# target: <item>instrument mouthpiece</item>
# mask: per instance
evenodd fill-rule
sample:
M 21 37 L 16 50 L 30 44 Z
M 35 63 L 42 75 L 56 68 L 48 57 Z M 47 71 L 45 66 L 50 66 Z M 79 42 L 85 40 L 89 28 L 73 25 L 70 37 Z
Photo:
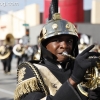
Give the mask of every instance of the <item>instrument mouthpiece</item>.
M 64 56 L 67 56 L 72 59 L 74 59 L 76 58 L 70 55 L 65 51 L 61 54 Z

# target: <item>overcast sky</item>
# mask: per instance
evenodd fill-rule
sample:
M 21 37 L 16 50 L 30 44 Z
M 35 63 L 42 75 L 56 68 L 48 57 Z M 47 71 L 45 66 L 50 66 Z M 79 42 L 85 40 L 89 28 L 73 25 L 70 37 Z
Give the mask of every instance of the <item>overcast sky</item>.
M 24 8 L 25 5 L 29 5 L 30 4 L 35 3 L 40 5 L 40 11 L 43 12 L 44 8 L 43 9 L 44 4 L 44 0 L 0 0 L 0 10 L 3 10 L 7 12 L 10 11 L 16 11 Z M 87 10 L 91 9 L 92 5 L 92 0 L 84 0 L 84 9 Z M 17 3 L 17 5 L 15 5 L 13 4 Z M 13 6 L 11 4 L 12 2 Z

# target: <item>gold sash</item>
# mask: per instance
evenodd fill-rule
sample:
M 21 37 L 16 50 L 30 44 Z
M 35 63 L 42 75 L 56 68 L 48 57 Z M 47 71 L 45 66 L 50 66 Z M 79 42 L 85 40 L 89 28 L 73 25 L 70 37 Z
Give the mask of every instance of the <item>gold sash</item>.
M 45 83 L 45 84 L 49 90 L 50 95 L 53 95 L 54 96 L 56 92 L 61 86 L 62 85 L 59 81 L 51 72 L 48 68 L 42 65 L 36 64 L 32 64 L 35 65 L 39 70 L 40 74 L 41 74 L 43 79 Z

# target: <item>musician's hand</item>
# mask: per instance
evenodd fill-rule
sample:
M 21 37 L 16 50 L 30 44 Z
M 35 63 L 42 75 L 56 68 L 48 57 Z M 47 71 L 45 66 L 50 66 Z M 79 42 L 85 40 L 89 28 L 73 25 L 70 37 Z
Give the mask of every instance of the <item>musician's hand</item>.
M 71 77 L 72 80 L 77 83 L 77 84 L 81 82 L 85 74 L 87 69 L 90 67 L 94 67 L 96 65 L 96 61 L 100 61 L 100 59 L 98 58 L 89 58 L 89 56 L 100 56 L 100 53 L 94 52 L 88 52 L 95 46 L 93 45 L 92 45 L 86 49 L 80 54 L 76 57 L 74 66 L 73 71 Z
M 89 88 L 88 93 L 89 100 L 100 100 L 100 87 L 98 87 L 98 88 L 94 90 L 90 90 Z

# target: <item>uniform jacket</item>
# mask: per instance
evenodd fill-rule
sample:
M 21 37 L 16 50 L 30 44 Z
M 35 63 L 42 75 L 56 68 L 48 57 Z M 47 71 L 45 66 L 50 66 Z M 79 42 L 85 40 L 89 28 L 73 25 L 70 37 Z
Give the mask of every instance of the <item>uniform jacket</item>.
M 45 59 L 41 62 L 33 62 L 35 61 L 28 63 L 32 65 L 28 65 L 27 63 L 21 63 L 23 64 L 19 65 L 18 72 L 18 83 L 15 91 L 15 95 L 14 99 L 17 100 L 88 100 L 88 98 L 81 94 L 77 88 L 73 88 L 70 84 L 68 80 L 72 72 L 73 67 L 73 61 L 69 64 L 70 63 L 64 64 L 60 63 L 56 63 L 48 59 L 49 60 Z M 37 73 L 34 72 L 35 69 Z M 41 71 L 42 69 L 42 73 Z

